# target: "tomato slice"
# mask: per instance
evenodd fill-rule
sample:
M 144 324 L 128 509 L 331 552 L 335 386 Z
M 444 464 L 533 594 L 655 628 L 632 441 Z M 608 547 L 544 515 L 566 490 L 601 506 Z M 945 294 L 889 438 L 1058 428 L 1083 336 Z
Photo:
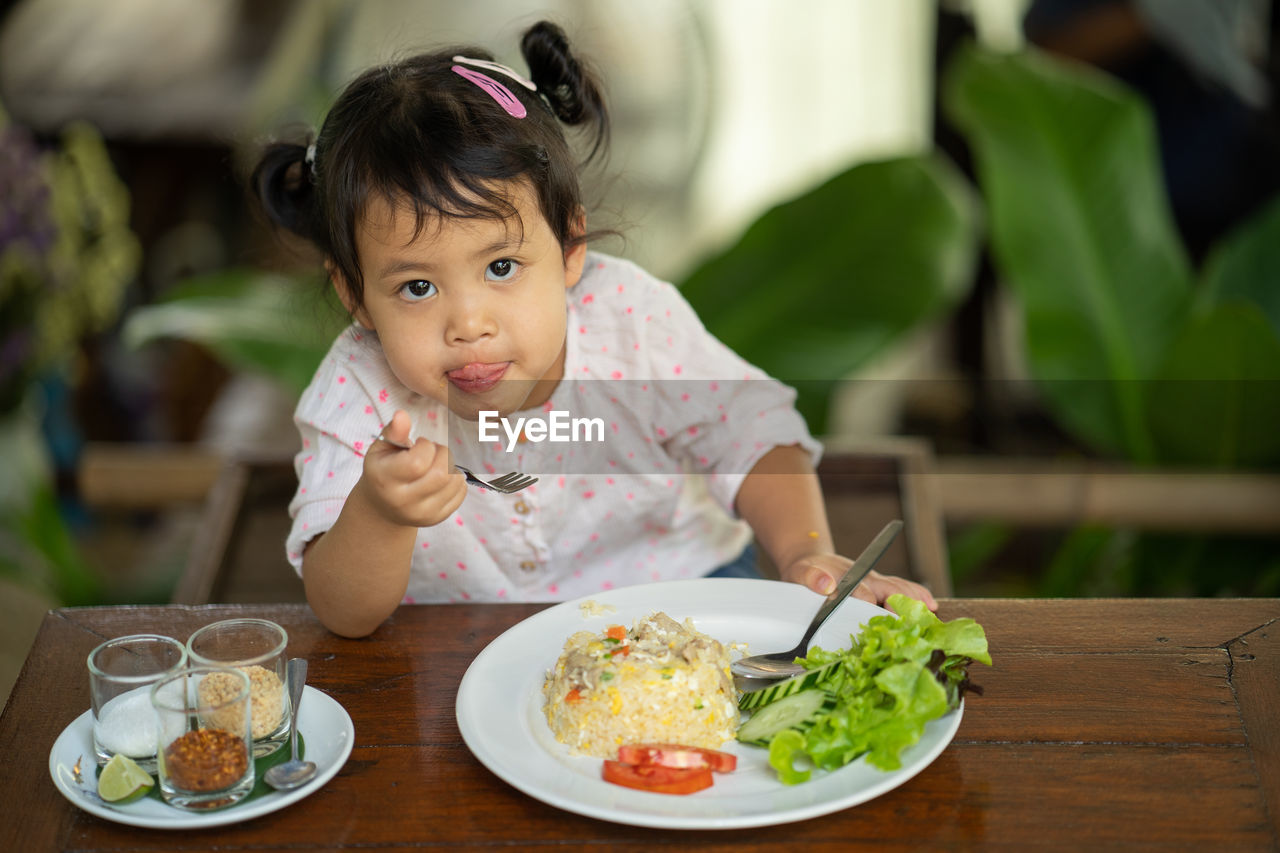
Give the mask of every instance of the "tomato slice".
M 613 760 L 605 759 L 603 765 L 602 776 L 605 781 L 630 788 L 665 794 L 688 794 L 711 787 L 713 783 L 712 772 L 708 767 L 685 767 L 675 768 L 652 764 L 635 765 Z
M 651 744 L 628 744 L 619 747 L 618 760 L 624 763 L 636 765 L 644 765 L 653 764 L 671 768 L 706 767 L 716 772 L 727 773 L 736 769 L 737 757 L 730 753 L 712 749 L 665 743 L 653 743 Z

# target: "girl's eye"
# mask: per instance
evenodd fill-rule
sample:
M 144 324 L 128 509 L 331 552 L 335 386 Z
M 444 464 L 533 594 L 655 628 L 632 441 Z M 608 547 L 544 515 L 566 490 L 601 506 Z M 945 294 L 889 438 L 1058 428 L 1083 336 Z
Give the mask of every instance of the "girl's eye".
M 489 264 L 487 271 L 487 279 L 495 281 L 505 281 L 513 278 L 520 268 L 520 264 L 514 260 L 508 259 L 500 259 Z
M 405 283 L 400 290 L 404 296 L 411 301 L 419 301 L 434 295 L 436 291 L 435 285 L 429 281 L 421 280 L 416 280 Z

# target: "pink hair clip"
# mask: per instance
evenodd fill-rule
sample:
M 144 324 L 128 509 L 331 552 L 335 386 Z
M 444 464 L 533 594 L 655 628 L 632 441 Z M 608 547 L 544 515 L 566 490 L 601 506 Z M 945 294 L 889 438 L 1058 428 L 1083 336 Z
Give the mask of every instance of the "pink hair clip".
M 451 70 L 478 86 L 491 96 L 510 116 L 517 118 L 524 118 L 527 114 L 524 104 L 506 87 L 483 73 L 458 65 L 454 65 Z
M 527 90 L 536 92 L 537 88 L 535 84 L 518 73 L 508 66 L 493 61 L 474 59 L 459 55 L 452 58 L 454 62 L 478 68 L 503 75 L 516 82 Z

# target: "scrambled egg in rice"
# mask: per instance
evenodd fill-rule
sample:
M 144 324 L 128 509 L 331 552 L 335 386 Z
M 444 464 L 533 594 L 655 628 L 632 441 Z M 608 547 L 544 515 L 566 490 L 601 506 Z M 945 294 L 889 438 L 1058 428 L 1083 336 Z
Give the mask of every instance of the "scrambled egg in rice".
M 628 631 L 617 625 L 602 633 L 578 632 L 569 637 L 553 670 L 548 672 L 543 686 L 544 712 L 556 739 L 568 745 L 574 753 L 616 759 L 618 746 L 627 743 L 665 742 L 717 749 L 735 736 L 738 720 L 736 693 L 729 667 L 729 652 L 720 642 L 696 631 L 690 619 L 682 625 L 660 611 L 640 620 Z

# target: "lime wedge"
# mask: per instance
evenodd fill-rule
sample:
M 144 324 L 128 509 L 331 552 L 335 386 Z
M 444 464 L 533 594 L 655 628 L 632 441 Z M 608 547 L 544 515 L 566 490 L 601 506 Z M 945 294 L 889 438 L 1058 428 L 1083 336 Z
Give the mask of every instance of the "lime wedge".
M 117 753 L 108 761 L 98 778 L 98 794 L 104 801 L 119 804 L 132 802 L 146 795 L 155 783 L 152 777 L 136 763 L 125 755 Z

